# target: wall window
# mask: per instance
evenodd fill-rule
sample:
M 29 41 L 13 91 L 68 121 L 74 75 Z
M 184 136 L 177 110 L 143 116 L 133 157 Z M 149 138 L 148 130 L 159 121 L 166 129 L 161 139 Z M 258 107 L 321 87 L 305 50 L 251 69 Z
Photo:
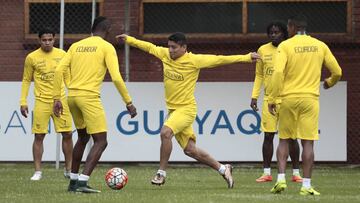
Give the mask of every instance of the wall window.
M 25 38 L 36 38 L 38 32 L 43 26 L 47 26 L 52 27 L 58 34 L 60 30 L 60 0 L 25 0 Z M 65 7 L 64 30 L 65 38 L 80 38 L 84 37 L 84 35 L 88 36 L 91 32 L 91 28 L 92 6 L 92 0 L 65 0 Z M 97 0 L 96 7 L 96 16 L 101 15 L 103 10 L 103 0 Z
M 308 32 L 313 33 L 331 35 L 347 35 L 351 34 L 351 6 L 352 0 L 142 0 L 140 6 L 140 27 L 139 31 L 141 35 L 154 37 L 164 35 L 178 31 L 182 31 L 191 36 L 196 36 L 217 37 L 221 36 L 228 37 L 232 37 L 236 36 L 243 37 L 264 35 L 267 24 L 275 20 L 279 20 L 286 23 L 287 18 L 297 13 L 302 13 L 309 18 L 308 27 Z

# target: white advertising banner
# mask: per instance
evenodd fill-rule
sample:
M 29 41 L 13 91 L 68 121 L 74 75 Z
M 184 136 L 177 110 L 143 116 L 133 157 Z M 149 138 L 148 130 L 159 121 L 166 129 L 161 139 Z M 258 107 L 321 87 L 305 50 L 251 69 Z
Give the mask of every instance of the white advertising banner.
M 216 159 L 222 161 L 262 161 L 262 151 L 263 134 L 260 130 L 260 122 L 261 108 L 258 114 L 251 110 L 249 106 L 253 82 L 198 82 L 196 92 L 196 97 L 198 105 L 198 115 L 193 125 L 197 138 L 197 146 L 206 150 Z M 163 84 L 155 82 L 136 82 L 126 83 L 139 115 L 132 120 L 126 112 L 125 106 L 120 96 L 111 82 L 104 82 L 102 90 L 102 100 L 107 115 L 108 133 L 108 146 L 101 158 L 101 161 L 159 161 L 160 138 L 159 134 L 162 124 L 166 118 L 166 113 Z M 32 148 L 33 136 L 31 132 L 31 112 L 29 118 L 22 117 L 19 108 L 19 102 L 21 86 L 21 82 L 0 82 L 0 161 L 32 161 Z M 321 88 L 320 105 L 320 119 L 319 124 L 320 140 L 315 143 L 315 161 L 347 161 L 346 127 L 347 82 L 339 82 L 336 86 L 328 90 Z M 45 139 L 43 161 L 56 161 L 56 135 L 51 121 L 49 132 Z M 194 161 L 184 154 L 174 138 L 173 140 L 173 150 L 170 161 Z M 28 99 L 30 112 L 34 105 L 33 89 L 31 88 Z M 77 135 L 75 131 L 73 140 L 76 141 Z M 274 141 L 276 146 L 278 142 L 276 137 Z

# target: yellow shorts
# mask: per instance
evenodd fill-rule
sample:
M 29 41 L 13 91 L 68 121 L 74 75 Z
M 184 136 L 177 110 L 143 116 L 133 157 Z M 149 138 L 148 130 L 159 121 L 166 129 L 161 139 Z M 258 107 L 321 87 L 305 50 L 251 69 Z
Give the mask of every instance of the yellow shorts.
M 82 129 L 86 128 L 88 134 L 92 134 L 99 133 L 107 131 L 106 116 L 99 96 L 81 96 L 77 97 L 68 97 L 68 101 L 70 109 L 75 125 L 77 129 Z
M 279 138 L 284 139 L 294 139 L 315 140 L 319 140 L 318 131 L 319 105 L 319 101 L 318 98 L 287 98 L 282 100 L 281 107 L 279 111 Z
M 268 109 L 268 101 L 264 99 L 262 107 L 261 125 L 261 130 L 264 132 L 277 132 L 278 115 L 275 116 L 270 113 Z M 281 104 L 277 104 L 276 108 L 278 113 L 280 105 Z
M 181 107 L 173 110 L 169 110 L 167 119 L 164 124 L 166 126 L 172 129 L 176 139 L 180 145 L 183 149 L 187 146 L 189 139 L 195 140 L 193 141 L 196 142 L 196 138 L 192 125 L 195 120 L 197 111 L 196 106 L 192 105 L 186 105 L 188 106 Z
M 35 134 L 47 134 L 49 125 L 50 117 L 52 117 L 54 123 L 55 129 L 55 131 L 59 133 L 62 132 L 71 132 L 72 130 L 72 121 L 68 105 L 66 99 L 62 99 L 63 109 L 63 113 L 60 117 L 56 117 L 53 113 L 53 103 L 44 102 L 36 98 L 33 112 L 32 133 Z

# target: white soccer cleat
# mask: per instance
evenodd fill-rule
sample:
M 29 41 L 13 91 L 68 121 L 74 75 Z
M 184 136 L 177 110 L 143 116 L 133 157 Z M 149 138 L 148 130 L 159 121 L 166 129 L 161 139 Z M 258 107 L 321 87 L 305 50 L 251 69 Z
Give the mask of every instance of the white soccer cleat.
M 223 177 L 226 181 L 228 185 L 228 188 L 231 188 L 229 189 L 233 188 L 234 184 L 234 181 L 232 175 L 232 171 L 233 167 L 229 164 L 226 164 L 225 167 L 226 167 L 224 175 L 222 175 Z
M 30 180 L 37 181 L 41 179 L 42 177 L 42 172 L 40 171 L 36 171 L 30 179 Z

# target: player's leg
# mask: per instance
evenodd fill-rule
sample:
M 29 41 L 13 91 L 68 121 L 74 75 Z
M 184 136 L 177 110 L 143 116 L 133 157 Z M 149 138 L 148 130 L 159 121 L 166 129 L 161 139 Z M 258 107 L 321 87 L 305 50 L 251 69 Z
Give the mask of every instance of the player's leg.
M 216 170 L 223 176 L 226 181 L 228 185 L 228 188 L 233 188 L 234 182 L 232 175 L 232 166 L 229 164 L 224 165 L 215 160 L 210 154 L 198 147 L 196 147 L 195 140 L 192 138 L 188 138 L 187 141 L 186 147 L 184 149 L 184 153 L 188 156 L 193 158 L 201 163 L 207 165 Z M 188 130 L 184 130 L 182 133 L 182 139 L 183 139 L 187 139 L 185 138 L 190 136 L 186 136 L 186 131 Z M 191 127 L 191 132 L 187 132 L 194 134 L 192 129 Z M 180 137 L 179 139 L 177 134 L 177 136 L 177 140 L 181 139 Z
M 62 150 L 64 155 L 65 161 L 64 173 L 64 177 L 69 178 L 70 178 L 71 167 L 72 157 L 73 146 L 72 135 L 72 119 L 70 114 L 71 114 L 68 106 L 67 99 L 62 99 L 63 110 L 63 114 L 59 117 L 58 117 L 53 114 L 52 115 L 56 131 L 57 132 L 61 132 L 62 136 Z
M 31 180 L 39 180 L 42 178 L 41 163 L 43 153 L 44 149 L 43 146 L 43 142 L 45 135 L 46 134 L 34 134 L 34 140 L 32 148 L 35 171 L 32 177 L 31 176 Z
M 277 182 L 271 190 L 272 193 L 279 193 L 283 191 L 287 188 L 285 176 L 286 165 L 289 154 L 289 140 L 295 137 L 296 139 L 297 125 L 297 115 L 296 100 L 290 99 L 284 99 L 281 104 L 281 108 L 279 110 L 279 144 L 277 148 L 277 161 L 278 171 Z
M 292 139 L 290 140 L 289 141 L 289 152 L 292 163 L 293 174 L 292 177 L 292 181 L 295 182 L 301 183 L 302 182 L 302 178 L 300 174 L 299 166 L 300 164 L 299 165 L 300 148 L 297 139 Z
M 45 137 L 46 133 L 48 133 L 48 128 L 51 112 L 52 114 L 51 104 L 37 100 L 35 100 L 35 102 L 33 114 L 32 133 L 34 134 L 34 140 L 32 148 L 35 169 L 35 173 L 34 174 L 31 178 L 31 180 L 39 180 L 42 178 L 41 163 L 43 153 L 44 149 L 43 145 L 43 141 Z
M 68 191 L 72 192 L 76 192 L 78 187 L 77 182 L 78 182 L 79 174 L 79 170 L 82 158 L 87 144 L 90 138 L 91 137 L 87 134 L 85 121 L 84 120 L 83 115 L 78 105 L 78 103 L 76 97 L 68 97 L 68 103 L 69 107 L 75 126 L 77 130 L 78 138 L 74 146 L 72 156 L 71 170 L 70 177 L 70 182 L 68 187 Z
M 319 140 L 318 131 L 319 102 L 317 98 L 304 98 L 300 100 L 301 102 L 301 113 L 299 119 L 299 133 L 298 138 L 301 139 L 302 144 L 303 148 L 302 156 L 303 174 L 303 180 L 302 187 L 300 191 L 300 195 L 320 195 L 320 193 L 314 190 L 311 185 L 312 170 L 314 161 L 314 140 Z
M 264 99 L 262 107 L 261 125 L 261 129 L 264 133 L 264 139 L 262 147 L 263 163 L 263 173 L 260 177 L 256 179 L 256 182 L 265 182 L 272 181 L 271 170 L 271 163 L 274 149 L 273 148 L 273 141 L 275 133 L 277 130 L 277 126 L 278 116 L 275 116 L 271 114 L 268 110 L 268 101 Z
M 264 135 L 264 139 L 262 147 L 263 163 L 263 173 L 260 177 L 256 179 L 256 182 L 265 182 L 272 181 L 271 170 L 271 164 L 273 153 L 273 141 L 275 133 L 271 132 L 265 132 Z
M 176 109 L 177 110 L 169 110 L 167 118 L 161 130 L 160 135 L 161 139 L 160 156 L 160 165 L 159 169 L 156 174 L 151 181 L 151 183 L 157 185 L 161 185 L 165 183 L 166 174 L 166 170 L 168 163 L 172 150 L 172 139 L 175 134 L 182 131 L 185 128 L 191 125 L 195 119 L 196 115 L 196 106 L 190 105 L 189 106 Z
M 84 168 L 83 172 L 79 176 L 77 185 L 78 187 L 76 191 L 84 193 L 98 193 L 101 191 L 91 188 L 88 184 L 89 180 L 92 173 L 103 153 L 107 146 L 107 128 L 105 112 L 103 106 L 99 97 L 86 97 L 82 98 L 77 98 L 77 102 L 79 107 L 80 108 L 85 122 L 87 133 L 91 135 L 94 141 L 94 143 L 87 157 Z
M 161 185 L 165 183 L 166 174 L 166 170 L 168 165 L 168 161 L 170 157 L 172 150 L 172 141 L 173 133 L 172 129 L 165 125 L 164 125 L 161 130 L 160 135 L 161 139 L 160 154 L 160 165 L 158 170 L 156 174 L 151 181 L 151 183 L 157 185 Z
M 64 175 L 66 178 L 70 178 L 71 166 L 72 160 L 73 144 L 72 137 L 72 133 L 71 131 L 69 132 L 62 132 L 62 149 L 64 156 L 65 160 Z
M 107 133 L 105 132 L 102 132 L 98 133 L 92 134 L 92 137 L 94 141 L 94 143 L 87 157 L 82 175 L 90 176 L 92 173 L 98 162 L 101 157 L 102 154 L 106 148 L 108 144 L 107 141 Z

